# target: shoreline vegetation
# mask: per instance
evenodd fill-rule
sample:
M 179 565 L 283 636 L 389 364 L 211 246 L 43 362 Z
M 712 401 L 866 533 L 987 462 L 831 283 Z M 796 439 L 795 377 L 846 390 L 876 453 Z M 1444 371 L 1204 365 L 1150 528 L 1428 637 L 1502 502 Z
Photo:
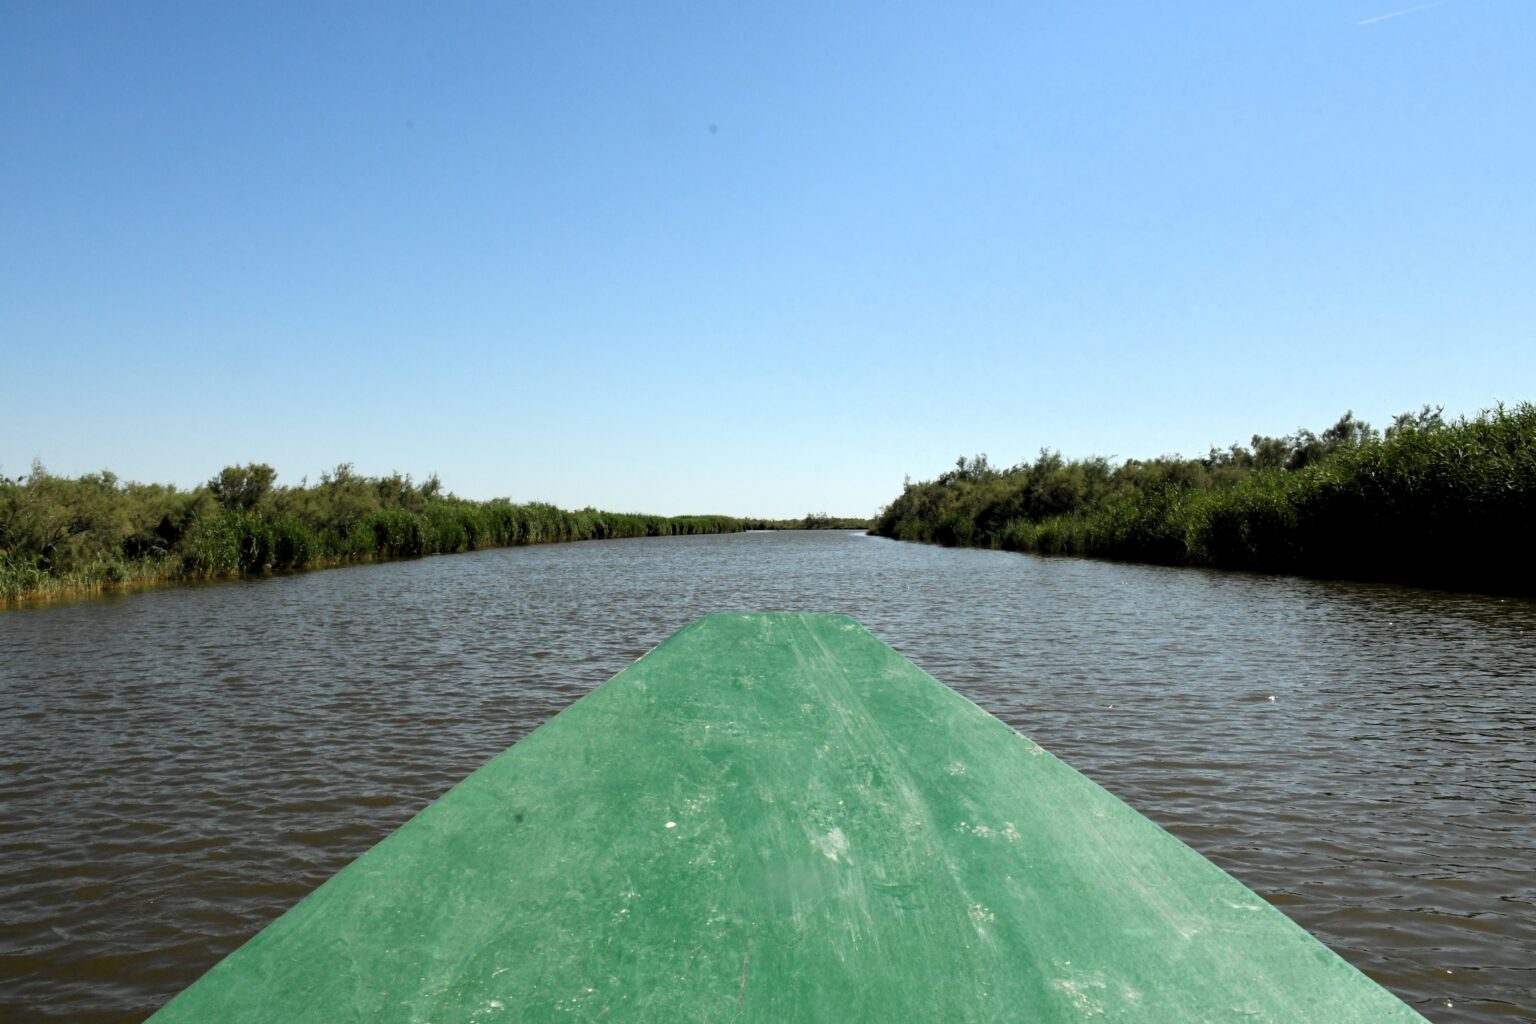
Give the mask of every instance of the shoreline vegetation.
M 1348 413 L 1319 435 L 1304 429 L 1285 437 L 1254 436 L 1248 446 L 1235 445 L 1192 460 L 1175 456 L 1113 464 L 1106 458 L 1067 460 L 1045 449 L 1033 462 L 997 469 L 982 455 L 957 460 L 956 467 L 931 481 L 912 484 L 878 514 L 871 532 L 892 539 L 1141 562 L 1378 581 L 1524 595 L 1536 594 L 1528 569 L 1536 560 L 1536 408 L 1526 402 L 1447 422 L 1437 408 L 1401 414 L 1381 433 Z
M 109 591 L 521 545 L 571 541 L 795 529 L 867 529 L 870 521 L 813 514 L 797 520 L 749 519 L 721 515 L 661 516 L 582 509 L 571 512 L 543 502 L 516 504 L 505 498 L 476 503 L 444 492 L 436 475 L 419 484 L 400 474 L 376 478 L 357 475 L 348 463 L 322 474 L 318 485 L 277 486 L 275 470 L 261 463 L 227 467 L 205 484 L 186 491 L 169 485 L 124 482 L 108 471 L 72 479 L 53 475 L 35 461 L 28 476 L 0 479 L 0 605 L 86 596 Z

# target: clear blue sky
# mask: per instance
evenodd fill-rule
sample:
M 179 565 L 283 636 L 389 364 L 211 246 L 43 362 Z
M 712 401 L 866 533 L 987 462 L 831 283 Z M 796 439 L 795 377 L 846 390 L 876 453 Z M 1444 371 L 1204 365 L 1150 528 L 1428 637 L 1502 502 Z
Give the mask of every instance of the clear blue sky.
M 1528 0 L 1452 0 L 1419 8 L 1394 0 L 865 4 L 124 4 L 2 0 L 0 29 L 0 472 L 17 476 L 37 457 L 58 474 L 111 468 L 125 478 L 195 484 L 231 462 L 269 461 L 287 483 L 348 460 L 362 473 L 436 473 L 457 494 L 668 513 L 864 514 L 967 453 L 1013 463 L 1048 445 L 1070 455 L 1152 456 L 1329 424 L 1347 408 L 1374 422 L 1430 401 L 1458 414 L 1536 396 L 1536 11 Z

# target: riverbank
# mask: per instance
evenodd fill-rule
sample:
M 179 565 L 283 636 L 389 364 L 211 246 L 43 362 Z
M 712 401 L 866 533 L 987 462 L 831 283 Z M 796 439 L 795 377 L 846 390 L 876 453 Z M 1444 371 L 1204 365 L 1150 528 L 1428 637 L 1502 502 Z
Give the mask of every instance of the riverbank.
M 186 491 L 167 485 L 122 482 L 110 471 L 72 479 L 52 475 L 36 463 L 29 475 L 13 480 L 0 478 L 0 603 L 34 602 L 205 579 L 332 567 L 338 565 L 512 546 L 586 540 L 726 533 L 755 529 L 838 529 L 866 527 L 867 522 L 813 514 L 799 520 L 750 519 L 720 515 L 661 516 L 583 509 L 571 512 L 546 503 L 515 504 L 506 498 L 476 503 L 444 492 L 435 476 L 418 485 L 408 476 L 362 477 L 343 464 L 312 486 L 278 487 L 272 467 L 258 464 L 227 468 L 205 485 Z
M 998 470 L 982 456 L 963 460 L 936 480 L 909 485 L 878 515 L 872 532 L 885 537 L 942 544 L 1325 577 L 1388 581 L 1500 593 L 1536 594 L 1536 583 L 1522 570 L 1536 555 L 1530 524 L 1536 517 L 1536 405 L 1522 403 L 1449 422 L 1432 409 L 1399 416 L 1383 434 L 1348 414 L 1320 435 L 1304 430 L 1283 438 L 1263 437 L 1194 459 L 1171 457 L 1112 465 L 1102 457 L 1072 462 L 1045 451 L 1036 461 Z

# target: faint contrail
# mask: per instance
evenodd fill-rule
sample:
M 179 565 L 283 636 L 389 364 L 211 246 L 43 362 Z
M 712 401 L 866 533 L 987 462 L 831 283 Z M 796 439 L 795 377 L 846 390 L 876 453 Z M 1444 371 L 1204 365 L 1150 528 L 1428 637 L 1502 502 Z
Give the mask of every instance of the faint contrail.
M 1364 26 L 1416 12 L 1440 6 L 1450 0 L 1434 0 L 1434 2 L 1422 4 L 1357 22 L 1357 26 Z

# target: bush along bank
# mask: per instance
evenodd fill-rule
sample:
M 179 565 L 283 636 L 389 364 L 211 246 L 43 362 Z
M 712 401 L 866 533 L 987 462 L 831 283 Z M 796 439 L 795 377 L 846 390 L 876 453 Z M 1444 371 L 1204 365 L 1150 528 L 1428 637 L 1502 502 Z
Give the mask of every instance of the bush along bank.
M 1524 568 L 1536 562 L 1536 406 L 1522 402 L 1451 422 L 1431 408 L 1399 415 L 1383 434 L 1348 414 L 1319 435 L 1306 430 L 1281 438 L 1254 436 L 1250 444 L 1212 451 L 1200 460 L 1171 457 L 1113 465 L 1101 458 L 1067 461 L 1052 451 L 1010 468 L 993 468 L 984 455 L 958 461 L 954 469 L 929 482 L 911 484 L 877 516 L 872 533 L 899 539 L 1040 553 L 1409 583 L 1506 593 L 1536 594 L 1536 584 Z
M 399 474 L 377 478 L 356 475 L 347 463 L 322 476 L 319 484 L 281 488 L 270 465 L 230 466 L 203 486 L 184 491 L 167 485 L 122 482 L 110 471 L 71 479 L 54 475 L 35 463 L 30 474 L 16 479 L 0 478 L 0 599 L 14 601 L 94 593 L 110 589 L 169 582 L 313 568 L 367 560 L 405 558 L 494 547 L 582 540 L 723 533 L 752 529 L 816 528 L 827 525 L 825 516 L 807 516 L 805 520 L 756 520 L 714 515 L 664 517 L 583 509 L 570 512 L 545 503 L 475 502 L 444 493 L 436 476 L 418 484 Z

